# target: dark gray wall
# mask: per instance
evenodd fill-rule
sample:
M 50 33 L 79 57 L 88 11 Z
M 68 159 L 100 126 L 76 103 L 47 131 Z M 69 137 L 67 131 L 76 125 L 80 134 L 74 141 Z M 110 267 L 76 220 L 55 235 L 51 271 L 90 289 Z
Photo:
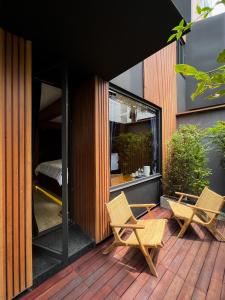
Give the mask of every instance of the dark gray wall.
M 225 170 L 221 167 L 221 163 L 222 155 L 219 153 L 217 151 L 213 146 L 209 153 L 209 160 L 208 165 L 212 170 L 212 174 L 209 179 L 210 181 L 210 187 L 215 191 L 222 195 L 225 195 Z M 225 110 L 217 110 L 215 111 L 209 111 L 202 113 L 195 113 L 183 116 L 178 117 L 177 120 L 177 124 L 178 126 L 182 124 L 194 124 L 198 125 L 203 128 L 205 128 L 212 127 L 217 121 L 221 120 L 225 120 Z
M 186 22 L 190 22 L 191 20 L 191 0 L 172 0 L 172 1 L 177 8 L 180 13 L 186 21 Z
M 139 203 L 139 204 L 146 203 L 159 203 L 160 194 L 161 190 L 161 180 L 158 178 L 146 182 L 137 184 L 132 186 L 126 187 L 122 189 L 126 195 L 127 199 L 130 204 Z M 143 213 L 146 210 L 140 209 L 134 209 L 133 211 L 136 217 Z M 110 199 L 112 199 L 118 195 L 121 191 L 120 189 L 120 191 L 112 192 L 110 194 Z
M 195 23 L 192 28 L 191 32 L 187 36 L 187 41 L 185 47 L 185 63 L 192 65 L 203 71 L 208 71 L 213 69 L 219 66 L 216 62 L 216 58 L 220 51 L 225 48 L 225 13 Z M 225 97 L 220 98 L 217 100 L 210 100 L 206 99 L 206 94 L 197 98 L 198 100 L 192 101 L 190 97 L 194 90 L 196 85 L 196 81 L 188 77 L 187 76 L 186 83 L 186 105 L 188 110 L 217 105 L 220 104 L 225 103 Z
M 178 112 L 182 112 L 186 111 L 186 81 L 184 77 L 178 73 L 177 76 L 177 110 Z
M 116 77 L 112 80 L 110 82 L 138 96 L 143 98 L 143 63 L 141 62 L 125 72 Z

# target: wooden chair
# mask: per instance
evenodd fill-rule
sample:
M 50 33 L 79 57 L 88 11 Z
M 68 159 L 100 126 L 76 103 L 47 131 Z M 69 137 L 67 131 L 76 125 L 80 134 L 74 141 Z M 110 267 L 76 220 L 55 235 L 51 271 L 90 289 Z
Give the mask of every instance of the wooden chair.
M 152 274 L 157 277 L 157 274 L 155 266 L 153 262 L 154 250 L 163 246 L 163 242 L 162 240 L 164 232 L 165 227 L 167 220 L 163 219 L 159 219 L 137 220 L 130 209 L 134 207 L 139 208 L 147 208 L 148 212 L 156 205 L 154 204 L 135 204 L 129 205 L 125 195 L 123 192 L 108 203 L 106 205 L 110 220 L 110 225 L 112 229 L 114 236 L 115 240 L 108 248 L 104 250 L 103 254 L 107 254 L 112 251 L 115 247 L 120 246 L 138 247 L 140 249 L 144 256 Z M 127 229 L 132 230 L 131 234 L 125 239 L 124 234 Z
M 189 225 L 193 222 L 206 227 L 212 234 L 216 239 L 220 238 L 223 241 L 225 241 L 225 237 L 218 230 L 216 227 L 216 217 L 220 214 L 222 207 L 224 203 L 224 197 L 214 192 L 207 187 L 205 187 L 202 192 L 200 196 L 198 196 L 177 192 L 175 193 L 180 196 L 178 202 L 168 201 L 173 212 L 173 216 L 177 221 L 181 228 L 181 229 L 178 235 L 179 238 L 183 236 L 187 229 Z M 188 197 L 197 200 L 195 205 L 184 204 L 180 204 L 184 197 Z

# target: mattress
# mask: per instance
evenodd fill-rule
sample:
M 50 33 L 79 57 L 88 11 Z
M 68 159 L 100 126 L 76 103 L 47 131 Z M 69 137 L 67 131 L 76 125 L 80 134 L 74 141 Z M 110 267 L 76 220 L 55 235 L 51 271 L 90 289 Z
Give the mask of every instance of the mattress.
M 40 163 L 36 168 L 35 170 L 35 174 L 37 177 L 39 173 L 43 174 L 47 176 L 56 180 L 61 187 L 62 185 L 62 160 L 56 160 L 52 161 L 49 161 Z

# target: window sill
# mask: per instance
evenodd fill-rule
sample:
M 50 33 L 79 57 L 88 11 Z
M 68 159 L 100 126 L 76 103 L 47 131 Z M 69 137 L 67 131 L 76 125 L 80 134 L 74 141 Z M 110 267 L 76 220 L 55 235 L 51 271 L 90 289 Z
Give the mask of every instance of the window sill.
M 128 182 L 114 186 L 110 187 L 110 192 L 113 192 L 121 190 L 135 185 L 149 181 L 154 181 L 152 180 L 158 179 L 162 177 L 162 175 L 158 173 L 155 174 L 150 176 L 137 179 L 133 181 Z

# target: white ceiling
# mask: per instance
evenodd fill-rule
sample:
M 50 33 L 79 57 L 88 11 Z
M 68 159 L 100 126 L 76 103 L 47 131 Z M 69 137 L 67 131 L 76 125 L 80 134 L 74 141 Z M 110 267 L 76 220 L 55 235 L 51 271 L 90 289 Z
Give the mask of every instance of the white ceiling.
M 40 110 L 42 110 L 53 103 L 54 102 L 59 99 L 62 95 L 62 90 L 59 88 L 43 83 L 42 82 L 41 91 L 41 95 Z

